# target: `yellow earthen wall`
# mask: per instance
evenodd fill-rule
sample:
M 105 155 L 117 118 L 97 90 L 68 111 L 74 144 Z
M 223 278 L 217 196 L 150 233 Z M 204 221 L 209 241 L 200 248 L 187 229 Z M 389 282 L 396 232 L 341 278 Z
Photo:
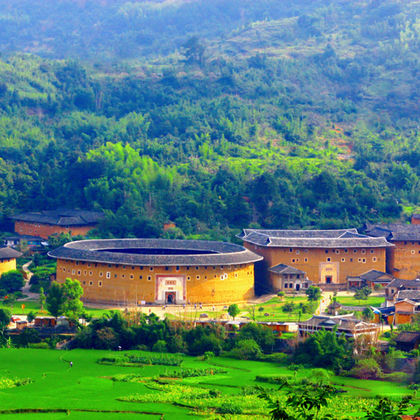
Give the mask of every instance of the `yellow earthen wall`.
M 66 227 L 54 225 L 42 224 L 31 223 L 20 221 L 15 221 L 15 232 L 19 234 L 24 235 L 37 236 L 46 239 L 50 236 L 55 234 L 66 233 L 71 233 L 72 236 L 80 235 L 84 236 L 91 230 L 96 226 L 76 226 Z
M 306 272 L 308 279 L 316 284 L 325 282 L 320 273 L 327 273 L 325 267 L 331 267 L 332 271 L 328 272 L 333 274 L 333 283 L 347 284 L 347 276 L 356 276 L 373 269 L 385 272 L 386 268 L 386 255 L 385 248 L 368 248 L 364 249 L 356 248 L 348 248 L 346 253 L 344 249 L 339 249 L 289 248 L 277 248 L 261 247 L 245 242 L 244 246 L 255 253 L 264 257 L 264 263 L 266 268 L 274 266 L 282 263 L 296 268 Z
M 58 259 L 57 264 L 57 282 L 62 283 L 68 278 L 79 280 L 84 290 L 83 300 L 95 302 L 133 304 L 143 301 L 151 303 L 156 301 L 156 283 L 158 276 L 184 276 L 186 287 L 186 301 L 192 304 L 197 303 L 230 303 L 247 301 L 254 296 L 254 264 L 247 264 L 232 266 L 227 266 L 189 267 L 180 266 L 178 270 L 174 267 L 150 267 L 133 266 L 80 262 Z
M 415 308 L 413 304 L 408 303 L 408 302 L 401 301 L 395 303 L 395 311 L 398 312 L 409 312 L 414 313 Z
M 403 324 L 407 324 L 411 323 L 412 315 L 410 314 L 402 314 L 396 313 L 395 318 L 395 323 L 398 325 Z
M 9 271 L 17 269 L 16 268 L 16 259 L 12 258 L 14 259 L 0 259 L 0 275 Z
M 388 250 L 388 269 L 391 274 L 398 278 L 409 280 L 413 280 L 420 276 L 420 242 L 407 241 L 405 242 L 392 242 L 396 246 Z

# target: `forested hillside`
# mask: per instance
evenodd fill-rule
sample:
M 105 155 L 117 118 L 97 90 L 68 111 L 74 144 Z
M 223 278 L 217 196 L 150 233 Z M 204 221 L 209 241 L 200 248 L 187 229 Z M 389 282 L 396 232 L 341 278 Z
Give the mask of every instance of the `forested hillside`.
M 53 208 L 60 206 L 104 209 L 107 215 L 98 235 L 115 235 L 230 238 L 242 227 L 336 227 L 361 226 L 362 222 L 403 218 L 420 205 L 419 71 L 420 29 L 416 1 L 327 2 L 230 1 L 130 1 L 12 1 L 0 5 L 0 49 L 4 52 L 0 64 L 0 209 L 3 216 L 3 229 L 8 229 L 6 216 L 17 210 Z M 162 233 L 163 222 L 173 221 L 178 228 Z

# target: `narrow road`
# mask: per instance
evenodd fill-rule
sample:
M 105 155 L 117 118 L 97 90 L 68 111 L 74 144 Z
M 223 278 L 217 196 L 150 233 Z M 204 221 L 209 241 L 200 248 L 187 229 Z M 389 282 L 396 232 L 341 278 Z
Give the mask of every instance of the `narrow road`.
M 30 292 L 30 280 L 33 274 L 29 269 L 29 267 L 32 263 L 32 261 L 28 262 L 22 266 L 23 271 L 26 273 L 26 278 L 24 287 L 22 289 L 22 293 L 28 297 L 23 298 L 18 301 L 32 300 L 36 300 L 39 298 L 39 294 L 37 293 Z
M 327 310 L 327 309 L 331 302 L 332 302 L 333 292 L 322 292 L 320 303 L 315 313 L 317 315 L 321 315 L 328 311 Z

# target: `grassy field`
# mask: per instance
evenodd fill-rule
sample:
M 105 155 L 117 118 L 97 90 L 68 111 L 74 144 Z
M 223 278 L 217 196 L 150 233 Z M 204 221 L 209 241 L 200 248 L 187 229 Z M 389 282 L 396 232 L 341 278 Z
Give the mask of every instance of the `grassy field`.
M 286 296 L 282 298 L 275 297 L 264 303 L 255 305 L 246 305 L 240 307 L 241 311 L 239 317 L 247 317 L 252 320 L 255 316 L 255 321 L 292 321 L 305 320 L 309 319 L 313 315 L 309 313 L 299 314 L 298 307 L 300 303 L 305 304 L 308 302 L 305 296 Z M 202 310 L 196 309 L 185 310 L 180 306 L 177 311 L 172 311 L 167 313 L 168 319 L 181 319 L 185 321 L 199 319 L 200 315 L 206 313 L 210 319 L 230 319 L 226 309 L 217 308 L 214 312 L 211 308 Z M 42 311 L 38 301 L 30 300 L 25 301 L 18 301 L 11 307 L 0 303 L 0 308 L 5 308 L 11 310 L 14 315 L 27 315 L 30 311 L 38 315 L 47 315 L 46 310 Z M 108 309 L 85 307 L 86 311 L 90 316 L 99 317 L 111 311 Z M 292 312 L 283 312 L 283 306 L 287 303 L 292 303 L 296 306 Z M 315 308 L 318 304 L 319 303 L 315 303 Z
M 246 317 L 252 320 L 259 321 L 280 321 L 278 322 L 292 321 L 290 322 L 301 320 L 308 320 L 313 314 L 307 313 L 299 315 L 298 308 L 298 304 L 307 304 L 308 302 L 306 296 L 286 296 L 282 298 L 274 297 L 265 303 L 250 305 L 240 305 L 240 309 L 241 311 L 238 317 Z M 190 320 L 199 319 L 201 314 L 207 314 L 210 319 L 231 319 L 227 313 L 227 309 L 221 310 L 220 307 L 214 311 L 208 308 L 203 310 L 195 310 L 186 311 L 181 308 L 176 312 L 173 312 L 167 315 L 169 319 L 173 319 Z M 293 303 L 295 307 L 292 312 L 284 312 L 283 308 L 286 303 Z M 314 306 L 315 307 L 319 306 L 317 301 Z
M 41 306 L 38 301 L 30 300 L 23 301 L 16 301 L 13 306 L 5 305 L 0 301 L 0 308 L 6 309 L 10 311 L 16 315 L 26 315 L 31 312 L 33 312 L 37 315 L 45 316 L 49 314 L 44 307 L 44 311 L 41 311 Z M 87 313 L 92 316 L 99 317 L 104 314 L 110 312 L 110 309 L 105 309 L 91 308 L 85 307 Z M 21 306 L 24 305 L 24 307 Z
M 272 363 L 234 360 L 219 357 L 204 361 L 197 358 L 182 356 L 182 366 L 164 366 L 159 364 L 123 367 L 116 363 L 98 364 L 98 360 L 104 357 L 108 359 L 132 356 L 155 357 L 160 364 L 160 355 L 156 353 L 85 350 L 64 351 L 25 349 L 0 349 L 0 378 L 29 378 L 32 382 L 22 386 L 0 390 L 0 414 L 2 419 L 22 418 L 29 419 L 132 419 L 137 418 L 164 419 L 211 418 L 221 418 L 221 412 L 228 410 L 243 414 L 227 418 L 248 418 L 251 414 L 255 419 L 264 418 L 268 410 L 265 402 L 257 397 L 254 386 L 258 385 L 270 388 L 273 395 L 278 394 L 279 398 L 286 398 L 278 390 L 278 386 L 256 381 L 256 376 L 283 376 L 301 378 L 312 377 L 311 369 L 300 369 L 296 373 L 284 367 Z M 360 413 L 372 404 L 370 398 L 380 395 L 398 398 L 411 392 L 403 386 L 387 382 L 367 381 L 332 376 L 331 381 L 347 392 L 331 399 L 329 406 L 338 420 L 341 415 L 360 419 Z M 206 371 L 206 375 L 175 379 L 176 373 L 194 370 Z M 28 412 L 35 410 L 47 411 L 41 413 Z M 22 415 L 13 410 L 25 411 Z
M 284 296 L 283 298 L 275 297 L 263 304 L 259 305 L 255 305 L 255 317 L 256 321 L 278 321 L 282 322 L 289 321 L 298 321 L 299 319 L 303 321 L 311 318 L 312 314 L 310 313 L 303 313 L 299 315 L 298 304 L 308 304 L 307 296 Z M 295 307 L 292 312 L 284 312 L 283 308 L 286 303 L 293 303 Z M 318 303 L 314 303 L 314 307 L 318 307 Z
M 369 306 L 380 307 L 380 305 L 385 302 L 383 301 L 385 300 L 384 296 L 370 296 L 365 300 L 356 300 L 354 297 L 350 296 L 337 296 L 337 301 L 343 305 L 348 306 Z

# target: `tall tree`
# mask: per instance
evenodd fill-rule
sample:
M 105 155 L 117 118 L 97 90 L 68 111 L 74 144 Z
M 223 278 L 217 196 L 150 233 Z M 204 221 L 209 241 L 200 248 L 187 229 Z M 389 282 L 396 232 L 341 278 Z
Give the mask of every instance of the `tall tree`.
M 204 56 L 205 52 L 205 47 L 200 41 L 199 37 L 193 36 L 186 41 L 183 45 L 184 53 L 186 59 L 185 61 L 189 64 L 196 64 L 202 66 L 205 60 Z
M 0 344 L 4 344 L 5 340 L 5 334 L 4 336 L 5 331 L 9 324 L 11 320 L 11 312 L 5 309 L 0 309 L 0 328 L 1 340 L 2 341 Z
M 63 289 L 60 284 L 56 283 L 52 283 L 47 296 L 46 300 L 46 304 L 48 311 L 52 316 L 57 317 L 63 314 L 64 310 L 65 298 Z
M 77 320 L 83 311 L 83 304 L 80 299 L 83 294 L 83 289 L 78 280 L 74 280 L 67 278 L 62 286 L 65 301 L 64 304 L 64 311 L 65 315 L 72 319 Z

